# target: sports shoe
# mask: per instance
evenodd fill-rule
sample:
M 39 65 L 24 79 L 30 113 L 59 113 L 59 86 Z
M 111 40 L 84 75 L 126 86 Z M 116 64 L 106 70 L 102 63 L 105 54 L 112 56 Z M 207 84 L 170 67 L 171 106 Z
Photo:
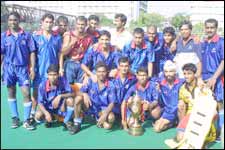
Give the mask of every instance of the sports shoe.
M 46 128 L 50 128 L 52 126 L 52 122 L 46 122 L 45 125 Z
M 79 126 L 75 125 L 74 126 L 72 122 L 68 122 L 64 124 L 66 125 L 66 127 L 71 135 L 72 135 L 78 132 L 79 130 Z
M 15 117 L 12 118 L 12 123 L 11 128 L 15 128 L 19 127 L 20 123 L 20 122 L 19 118 Z
M 23 127 L 27 129 L 28 130 L 34 130 L 35 128 L 30 119 L 28 119 L 23 123 Z

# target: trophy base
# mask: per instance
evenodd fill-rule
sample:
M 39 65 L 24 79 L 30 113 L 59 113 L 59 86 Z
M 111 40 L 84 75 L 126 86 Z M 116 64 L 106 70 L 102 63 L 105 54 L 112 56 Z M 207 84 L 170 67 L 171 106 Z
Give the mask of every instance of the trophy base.
M 133 127 L 129 128 L 128 134 L 129 133 L 131 135 L 135 136 L 139 136 L 143 134 L 144 132 L 144 131 L 143 127 L 139 128 L 131 128 Z

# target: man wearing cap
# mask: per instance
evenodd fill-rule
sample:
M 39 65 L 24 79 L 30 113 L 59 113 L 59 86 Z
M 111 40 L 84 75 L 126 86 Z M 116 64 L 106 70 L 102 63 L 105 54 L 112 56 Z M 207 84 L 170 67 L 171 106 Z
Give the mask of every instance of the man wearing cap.
M 154 130 L 157 132 L 160 132 L 169 128 L 173 126 L 175 123 L 177 119 L 177 109 L 179 90 L 184 81 L 184 80 L 177 78 L 176 73 L 176 65 L 170 60 L 169 60 L 165 62 L 164 67 L 164 76 L 159 83 L 158 92 L 159 90 L 159 99 L 160 103 L 159 104 L 161 108 L 161 117 L 157 120 L 153 126 L 154 126 Z

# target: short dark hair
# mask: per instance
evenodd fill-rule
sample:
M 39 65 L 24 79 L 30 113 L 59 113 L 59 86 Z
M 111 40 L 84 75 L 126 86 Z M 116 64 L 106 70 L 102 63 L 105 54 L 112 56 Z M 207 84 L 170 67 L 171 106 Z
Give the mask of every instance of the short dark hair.
M 120 57 L 118 61 L 120 65 L 120 63 L 124 63 L 128 62 L 129 64 L 129 58 L 127 57 L 121 57 L 121 59 Z
M 197 72 L 197 68 L 195 64 L 191 63 L 189 63 L 185 64 L 182 68 L 183 72 L 184 70 L 189 71 L 190 70 L 191 71 L 195 74 Z
M 168 33 L 172 35 L 173 36 L 177 35 L 175 33 L 175 29 L 172 27 L 165 27 L 163 30 L 163 34 Z
M 59 68 L 58 64 L 52 64 L 48 67 L 47 72 L 47 73 L 52 72 L 57 72 L 58 73 L 59 72 Z
M 140 67 L 139 69 L 138 67 L 137 73 L 142 72 L 144 72 L 148 74 L 148 69 L 145 67 Z
M 104 63 L 106 62 L 100 61 L 96 64 L 95 69 L 97 72 L 97 69 L 103 67 L 108 71 L 108 68 L 106 64 Z
M 127 19 L 127 18 L 124 14 L 120 13 L 117 13 L 114 18 L 120 18 L 121 22 L 124 22 L 126 25 Z
M 139 28 L 135 28 L 133 32 L 133 34 L 138 33 L 143 35 L 144 37 L 144 30 L 143 29 L 138 27 Z
M 48 13 L 47 13 L 43 15 L 41 19 L 43 21 L 46 19 L 44 18 L 49 18 L 53 20 L 54 22 L 54 16 L 52 14 Z
M 87 23 L 87 18 L 84 16 L 78 16 L 77 18 L 77 22 L 78 20 L 83 21 L 84 21 L 86 25 Z
M 183 25 L 188 25 L 188 27 L 191 31 L 192 29 L 192 23 L 188 20 L 184 20 L 182 23 L 181 21 L 181 25 L 179 27 L 180 30 Z
M 93 20 L 97 21 L 95 22 L 100 22 L 100 20 L 98 16 L 96 15 L 91 15 L 88 17 L 88 21 Z
M 110 32 L 106 30 L 102 30 L 101 32 L 100 30 L 100 37 L 104 35 L 105 35 L 110 38 L 111 38 L 111 36 Z
M 209 18 L 211 19 L 207 19 L 205 22 L 205 26 L 207 22 L 208 23 L 214 23 L 217 29 L 218 27 L 218 21 L 216 19 L 212 18 Z
M 68 18 L 65 16 L 59 16 L 56 21 L 56 23 L 58 26 L 60 22 L 64 22 L 64 23 L 68 24 L 69 22 Z
M 8 15 L 8 19 L 9 17 L 9 16 L 13 15 L 14 16 L 19 19 L 18 20 L 20 20 L 20 18 L 21 18 L 19 13 L 14 11 L 12 12 Z

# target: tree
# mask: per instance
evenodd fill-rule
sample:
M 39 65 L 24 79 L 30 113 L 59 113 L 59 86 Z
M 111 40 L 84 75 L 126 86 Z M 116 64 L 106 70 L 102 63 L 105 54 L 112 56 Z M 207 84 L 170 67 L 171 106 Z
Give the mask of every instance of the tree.
M 105 26 L 112 27 L 113 25 L 113 20 L 106 17 L 107 16 L 102 15 L 98 15 L 100 19 L 100 22 L 101 26 Z
M 160 28 L 164 25 L 162 24 L 165 20 L 165 17 L 157 13 L 149 13 L 141 12 L 139 17 L 138 17 L 137 21 L 133 21 L 133 19 L 130 23 L 130 29 L 132 30 L 137 27 L 145 27 L 149 25 L 154 25 Z
M 193 34 L 198 36 L 198 38 L 199 36 L 201 40 L 202 39 L 204 35 L 204 23 L 200 22 L 198 24 L 197 22 L 194 26 L 193 24 L 192 32 Z
M 185 15 L 181 13 L 178 13 L 174 15 L 171 20 L 170 24 L 172 24 L 176 29 L 177 30 L 178 30 L 180 25 L 181 25 L 182 21 L 187 20 L 191 19 L 190 18 L 190 16 L 189 15 Z

